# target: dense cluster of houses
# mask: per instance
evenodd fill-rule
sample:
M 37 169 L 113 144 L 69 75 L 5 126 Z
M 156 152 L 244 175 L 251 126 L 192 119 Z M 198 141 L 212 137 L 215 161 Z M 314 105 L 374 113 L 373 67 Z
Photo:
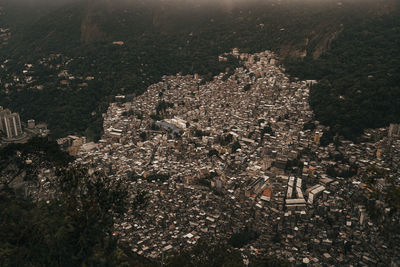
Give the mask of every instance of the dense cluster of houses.
M 241 59 L 242 67 L 223 73 L 206 83 L 196 75 L 165 76 L 162 81 L 149 87 L 146 92 L 129 103 L 120 95 L 104 115 L 104 135 L 100 142 L 82 144 L 75 164 L 84 165 L 93 170 L 99 170 L 118 180 L 123 180 L 129 190 L 132 206 L 124 219 L 116 223 L 114 234 L 131 244 L 134 252 L 148 257 L 159 258 L 172 251 L 191 247 L 201 239 L 211 242 L 224 242 L 246 229 L 258 233 L 258 237 L 244 246 L 241 250 L 255 254 L 275 254 L 294 263 L 372 265 L 378 263 L 399 263 L 399 235 L 393 232 L 389 238 L 383 234 L 385 225 L 399 219 L 398 214 L 385 201 L 375 200 L 385 212 L 378 220 L 385 223 L 380 224 L 368 217 L 369 192 L 389 187 L 386 177 L 394 178 L 395 183 L 399 181 L 400 146 L 398 126 L 366 131 L 359 145 L 338 137 L 327 146 L 321 146 L 321 140 L 328 129 L 313 119 L 313 113 L 309 105 L 309 87 L 314 81 L 289 80 L 275 55 L 268 51 L 251 55 L 234 50 L 231 54 Z M 367 184 L 364 179 L 372 166 L 389 171 L 389 176 L 380 178 L 376 183 Z M 144 192 L 147 197 L 148 204 L 140 208 L 134 205 L 135 196 Z

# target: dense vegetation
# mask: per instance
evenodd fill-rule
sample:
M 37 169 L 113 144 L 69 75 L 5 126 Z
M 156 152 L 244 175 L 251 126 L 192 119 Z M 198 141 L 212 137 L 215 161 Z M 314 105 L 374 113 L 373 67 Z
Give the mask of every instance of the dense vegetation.
M 114 219 L 122 215 L 125 211 L 127 193 L 119 183 L 98 173 L 92 176 L 84 169 L 71 169 L 67 167 L 72 158 L 66 153 L 61 151 L 56 143 L 43 138 L 34 138 L 25 144 L 12 144 L 0 149 L 0 266 L 80 266 L 84 264 L 91 266 L 119 265 L 127 260 L 127 256 L 117 244 L 117 240 L 112 234 Z M 25 183 L 38 183 L 37 179 L 38 170 L 56 168 L 56 176 L 50 183 L 51 190 L 56 192 L 54 197 L 34 198 L 26 197 L 23 190 L 16 190 Z M 25 177 L 17 185 L 14 181 L 21 177 Z
M 228 243 L 232 246 L 236 248 L 241 248 L 246 245 L 250 242 L 258 238 L 258 233 L 254 231 L 247 228 L 241 231 L 242 232 L 234 233 L 232 236 L 228 241 Z
M 276 267 L 291 266 L 287 261 L 281 260 L 274 257 L 246 257 L 247 261 L 247 265 L 246 265 L 240 252 L 226 245 L 220 244 L 213 245 L 200 241 L 194 248 L 188 251 L 181 251 L 169 256 L 166 261 L 166 266 L 182 266 L 187 267 L 191 266 L 206 267 L 220 267 L 224 266 L 235 267 L 249 266 L 253 267 Z
M 58 193 L 56 198 L 45 201 L 31 201 L 14 194 L 12 190 L 2 189 L 0 196 L 0 237 L 2 241 L 0 245 L 0 266 L 80 266 L 84 265 L 95 266 L 116 266 L 126 260 L 126 256 L 117 245 L 117 239 L 112 237 L 113 217 L 123 213 L 125 206 L 125 194 L 120 185 L 105 177 L 99 176 L 94 179 L 89 177 L 84 170 L 69 170 L 60 172 L 58 176 Z
M 4 169 L 14 161 L 16 157 L 21 164 L 28 159 L 32 160 L 37 160 L 37 163 L 44 162 L 48 162 L 53 165 L 57 167 L 65 167 L 68 163 L 72 161 L 73 157 L 65 152 L 61 151 L 58 145 L 55 141 L 50 141 L 45 138 L 36 137 L 30 139 L 27 143 L 23 144 L 18 144 L 16 143 L 10 144 L 0 150 L 0 170 Z
M 57 143 L 49 141 L 44 138 L 32 138 L 25 144 L 11 144 L 5 147 L 0 150 L 0 187 L 3 185 L 7 187 L 11 184 L 21 184 L 25 181 L 36 181 L 38 173 L 42 169 L 50 169 L 54 167 L 61 168 L 65 167 L 74 159 L 65 152 L 61 151 Z M 24 179 L 15 179 L 22 177 Z
M 355 1 L 347 1 L 344 6 L 338 6 L 336 1 L 321 2 L 285 1 L 277 2 L 269 1 L 242 3 L 228 9 L 224 6 L 195 5 L 189 1 L 178 5 L 149 1 L 145 3 L 138 1 L 133 4 L 110 4 L 105 1 L 81 1 L 69 4 L 47 15 L 43 15 L 43 10 L 26 23 L 12 23 L 11 15 L 6 16 L 13 29 L 13 36 L 8 47 L 1 50 L 0 59 L 11 59 L 0 72 L 0 77 L 3 83 L 13 83 L 14 75 L 20 75 L 25 63 L 32 63 L 35 83 L 30 86 L 43 85 L 45 89 L 39 90 L 19 87 L 15 84 L 9 88 L 9 93 L 0 92 L 0 104 L 21 113 L 23 120 L 33 118 L 39 121 L 47 122 L 55 137 L 64 136 L 68 134 L 84 134 L 95 140 L 99 138 L 102 130 L 102 114 L 115 94 L 140 94 L 151 84 L 158 81 L 164 74 L 187 73 L 198 73 L 207 80 L 215 75 L 237 66 L 240 63 L 232 58 L 227 62 L 218 62 L 218 56 L 238 46 L 243 52 L 254 52 L 262 50 L 271 49 L 292 57 L 300 57 L 306 52 L 311 58 L 317 57 L 325 51 L 332 34 L 340 32 L 341 24 L 352 33 L 357 31 L 360 24 L 367 17 L 372 17 L 379 13 L 379 6 L 373 0 L 361 5 Z M 56 76 L 64 68 L 75 77 L 96 77 L 83 88 L 81 82 L 70 80 L 68 85 L 60 86 L 61 77 Z M 51 53 L 62 53 L 63 61 L 50 63 L 63 65 L 60 70 L 50 69 L 37 62 L 47 60 Z M 124 46 L 112 45 L 112 41 L 124 41 Z M 322 113 L 316 105 L 317 115 Z M 335 44 L 343 43 L 340 38 Z M 327 123 L 332 120 L 322 120 Z
M 400 122 L 400 12 L 391 15 L 370 19 L 360 24 L 345 28 L 336 41 L 332 44 L 332 48 L 317 60 L 307 58 L 301 62 L 289 64 L 289 70 L 295 75 L 303 79 L 316 79 L 320 80 L 319 84 L 311 88 L 311 104 L 316 114 L 316 118 L 324 124 L 331 126 L 332 131 L 343 135 L 348 138 L 354 139 L 360 135 L 365 128 L 374 128 L 386 126 L 390 123 Z

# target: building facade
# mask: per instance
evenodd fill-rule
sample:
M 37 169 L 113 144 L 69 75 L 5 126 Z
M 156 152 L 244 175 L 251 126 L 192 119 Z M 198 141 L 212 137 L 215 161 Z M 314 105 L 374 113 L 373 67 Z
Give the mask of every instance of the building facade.
M 0 107 L 0 130 L 8 139 L 15 138 L 22 136 L 23 134 L 20 118 L 19 114 L 17 113 L 11 113 L 11 111 L 7 109 L 2 109 L 4 108 Z

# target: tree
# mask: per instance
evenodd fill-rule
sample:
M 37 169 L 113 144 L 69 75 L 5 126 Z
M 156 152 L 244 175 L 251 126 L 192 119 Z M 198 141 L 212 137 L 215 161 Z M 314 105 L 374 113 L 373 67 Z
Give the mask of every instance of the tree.
M 235 153 L 239 148 L 240 150 L 241 146 L 239 142 L 240 141 L 237 141 L 233 143 L 232 148 L 232 153 Z
M 126 205 L 125 200 L 127 194 L 120 182 L 116 182 L 102 174 L 90 175 L 83 169 L 63 169 L 58 171 L 57 181 L 53 188 L 58 191 L 54 199 L 40 200 L 35 203 L 27 199 L 22 198 L 9 191 L 2 190 L 0 196 L 0 216 L 1 220 L 0 229 L 0 265 L 5 266 L 31 265 L 36 266 L 79 266 L 84 265 L 95 266 L 120 266 L 126 261 L 126 257 L 117 245 L 117 240 L 113 237 L 112 232 L 115 217 L 121 216 L 125 210 Z
M 231 238 L 228 241 L 228 243 L 232 246 L 236 248 L 241 248 L 253 240 L 257 239 L 258 237 L 258 233 L 255 232 L 246 228 L 244 230 L 238 233 L 233 234 Z
M 249 266 L 252 267 L 287 267 L 292 265 L 287 261 L 279 259 L 274 256 L 265 256 L 263 257 L 258 257 L 251 259 Z
M 243 90 L 245 91 L 249 91 L 251 89 L 251 85 L 249 84 L 248 84 L 244 86 Z
M 332 132 L 333 131 L 327 130 L 329 131 L 325 131 L 320 139 L 320 145 L 322 146 L 326 146 L 333 142 L 333 138 L 334 136 Z
M 212 156 L 215 156 L 219 157 L 219 152 L 215 149 L 211 149 L 208 154 L 208 157 L 212 158 Z
M 173 254 L 168 257 L 166 261 L 166 266 L 183 266 L 187 267 L 191 266 L 206 267 L 236 267 L 245 266 L 242 259 L 241 254 L 237 251 L 225 245 L 219 244 L 215 245 L 211 245 L 201 240 L 193 249 L 186 251 L 182 251 Z
M 287 261 L 281 260 L 273 256 L 256 257 L 247 255 L 243 255 L 240 251 L 224 244 L 210 244 L 200 240 L 198 244 L 193 248 L 189 250 L 183 250 L 166 256 L 166 266 L 180 266 L 187 267 L 185 266 L 214 267 L 238 267 L 245 266 L 244 259 L 248 260 L 249 264 L 248 266 L 282 267 L 291 265 Z

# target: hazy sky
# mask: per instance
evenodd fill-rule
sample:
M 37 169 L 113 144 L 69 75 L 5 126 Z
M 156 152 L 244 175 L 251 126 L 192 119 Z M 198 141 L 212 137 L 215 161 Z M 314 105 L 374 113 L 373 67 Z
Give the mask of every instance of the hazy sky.
M 105 2 L 110 5 L 121 4 L 137 3 L 146 4 L 168 3 L 175 4 L 182 4 L 186 6 L 194 4 L 195 5 L 207 5 L 212 4 L 225 7 L 231 8 L 238 4 L 249 4 L 256 3 L 269 4 L 267 3 L 276 4 L 281 4 L 286 5 L 303 3 L 310 4 L 324 5 L 325 4 L 330 5 L 334 4 L 335 5 L 340 2 L 344 5 L 345 7 L 347 3 L 358 3 L 362 4 L 368 2 L 374 3 L 378 5 L 383 4 L 386 2 L 392 2 L 398 0 L 0 0 L 0 5 L 5 3 L 12 4 L 24 5 L 28 7 L 30 6 L 55 7 L 68 3 L 73 2 L 89 2 L 98 3 Z

